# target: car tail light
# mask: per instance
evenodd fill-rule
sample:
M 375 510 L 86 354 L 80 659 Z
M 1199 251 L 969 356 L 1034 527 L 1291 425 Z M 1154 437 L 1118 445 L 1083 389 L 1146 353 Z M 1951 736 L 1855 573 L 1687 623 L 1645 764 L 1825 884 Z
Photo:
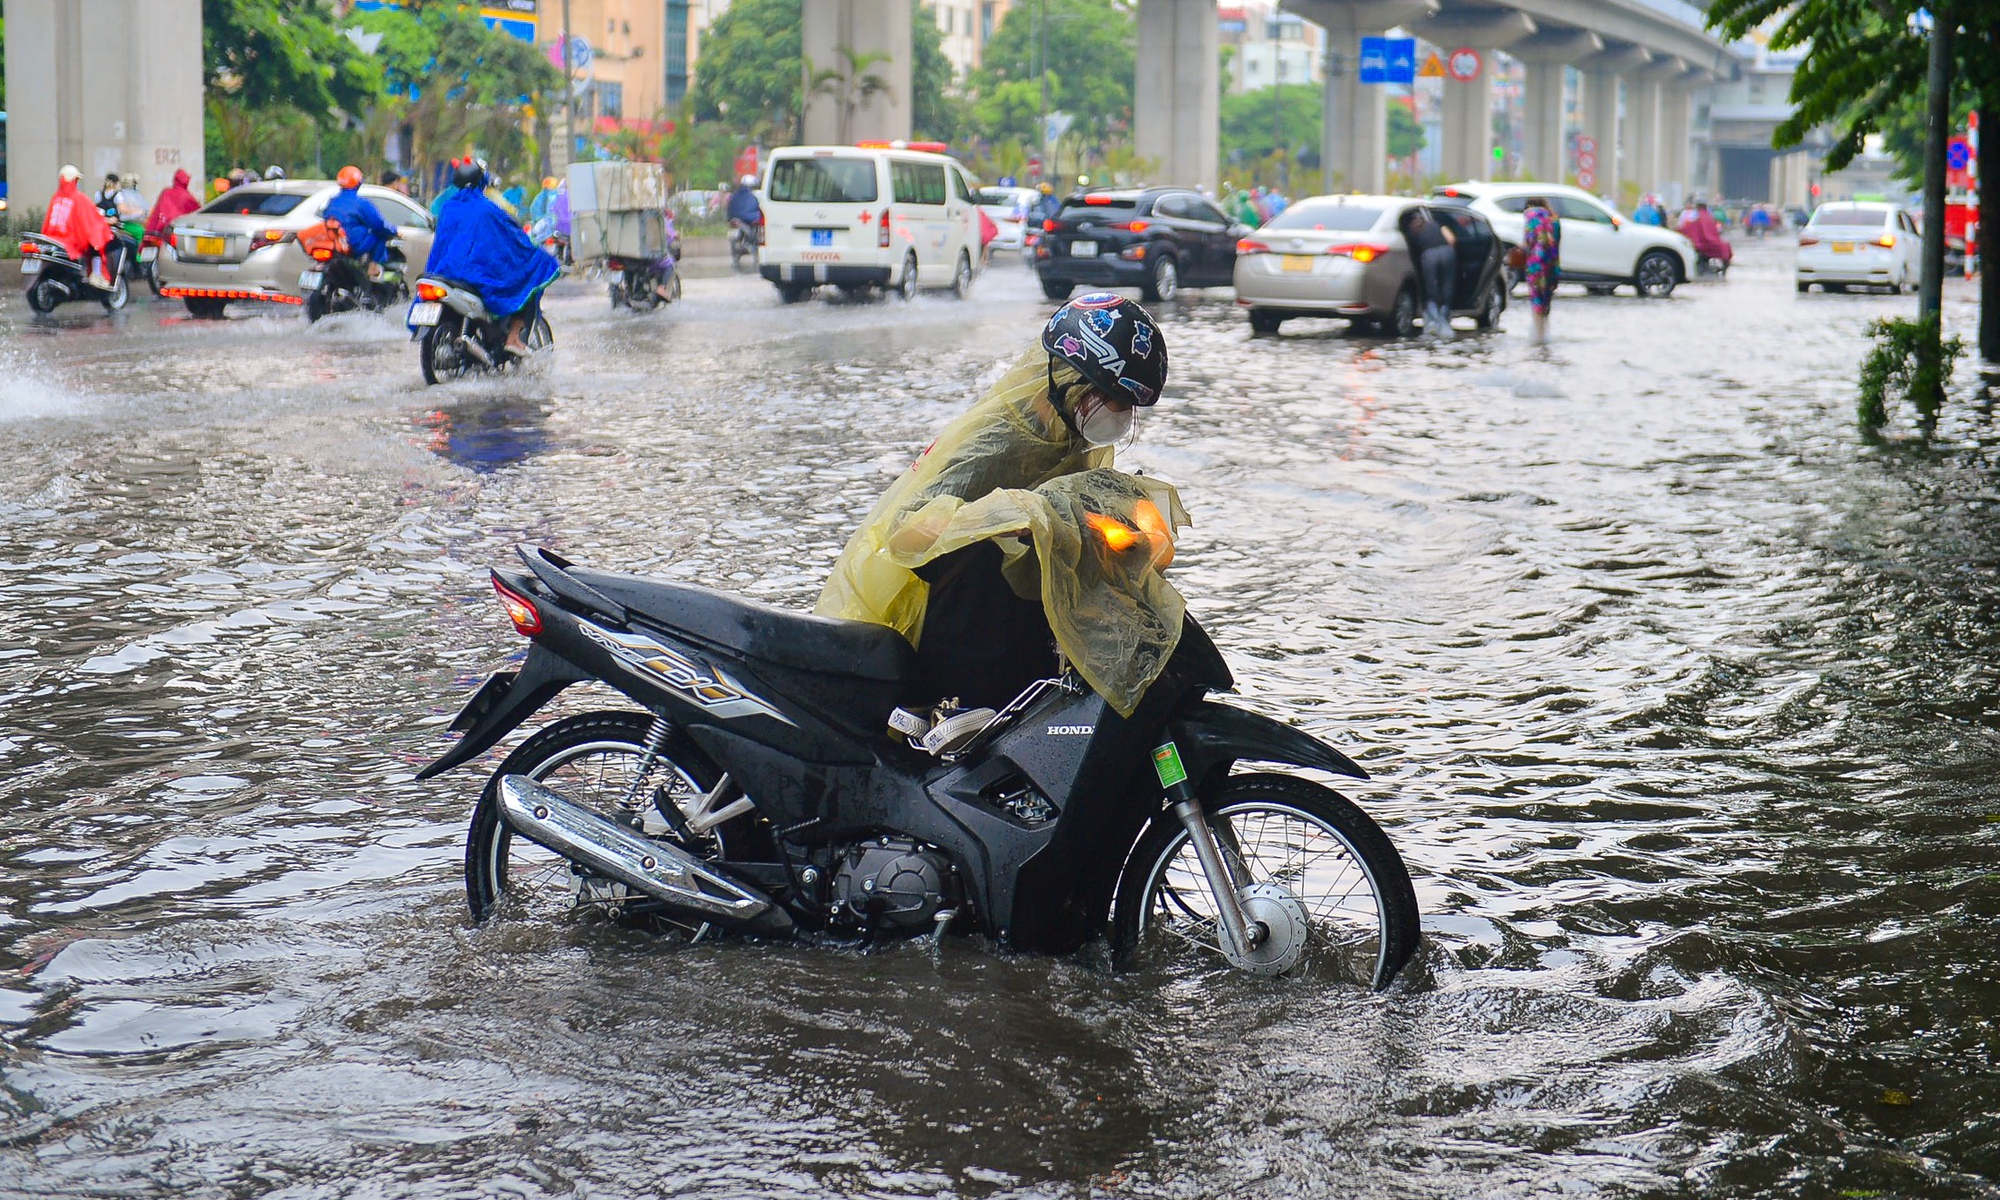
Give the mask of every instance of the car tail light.
M 1144 220 L 1136 220 L 1126 223 L 1110 224 L 1108 228 L 1116 230 L 1123 230 L 1137 233 L 1142 232 L 1149 228 L 1151 223 Z
M 1236 250 L 1238 254 L 1270 253 L 1271 249 L 1266 243 L 1252 239 L 1242 239 L 1237 242 Z
M 251 239 L 255 246 L 264 246 L 289 242 L 295 240 L 295 232 L 286 230 L 268 229 L 253 235 Z
M 527 637 L 535 637 L 543 632 L 543 625 L 538 611 L 532 601 L 512 590 L 495 577 L 493 581 L 494 590 L 518 633 Z
M 1368 244 L 1353 244 L 1349 245 L 1330 247 L 1327 253 L 1336 255 L 1343 254 L 1361 263 L 1369 263 L 1380 257 L 1388 251 L 1386 247 Z
M 1123 248 L 1119 252 L 1119 258 L 1130 261 L 1144 260 L 1147 253 L 1147 248 L 1143 243 Z
M 1813 234 L 1800 233 L 1797 243 L 1802 246 L 1818 245 L 1821 239 Z
M 891 210 L 884 208 L 878 223 L 878 248 L 888 248 L 891 244 Z
M 417 288 L 417 298 L 422 301 L 431 302 L 443 301 L 446 297 L 448 288 L 428 281 L 420 281 Z
M 1896 236 L 1893 234 L 1886 234 L 1874 240 L 1874 245 L 1886 248 L 1893 248 L 1896 244 Z
M 762 221 L 756 222 L 756 244 L 760 246 L 766 246 L 767 223 Z

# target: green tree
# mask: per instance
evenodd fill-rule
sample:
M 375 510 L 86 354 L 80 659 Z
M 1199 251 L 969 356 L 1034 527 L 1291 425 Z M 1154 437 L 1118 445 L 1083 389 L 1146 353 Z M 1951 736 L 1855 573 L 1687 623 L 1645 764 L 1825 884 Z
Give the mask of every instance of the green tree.
M 913 13 L 911 78 L 913 135 L 919 139 L 957 142 L 968 135 L 967 106 L 963 99 L 952 94 L 953 68 L 942 47 L 942 34 L 932 13 L 918 0 L 911 0 Z
M 708 30 L 702 41 L 700 63 L 690 101 L 697 120 L 721 120 L 750 135 L 788 141 L 801 141 L 802 31 L 802 0 L 736 0 Z
M 324 122 L 338 110 L 356 114 L 374 101 L 380 86 L 379 74 L 353 41 L 343 35 L 331 8 L 318 0 L 202 0 L 205 84 L 210 96 L 226 95 L 231 103 L 255 109 L 293 109 Z
M 1248 162 L 1262 159 L 1280 150 L 1293 157 L 1320 144 L 1323 104 L 1322 90 L 1313 84 L 1285 84 L 1222 97 L 1220 123 L 1220 146 L 1225 162 Z
M 1422 126 L 1408 107 L 1402 103 L 1392 102 L 1388 105 L 1387 134 L 1387 155 L 1393 159 L 1406 158 L 1421 151 L 1428 142 Z
M 1117 0 L 1048 0 L 1043 4 L 1017 4 L 1010 9 L 983 51 L 983 67 L 972 78 L 973 91 L 983 99 L 1005 84 L 1027 82 L 1033 85 L 1039 108 L 1037 9 L 1045 9 L 1047 60 L 1050 109 L 1074 114 L 1076 131 L 1097 142 L 1121 128 L 1130 128 L 1133 98 L 1136 32 L 1132 7 Z M 981 122 L 980 132 L 989 138 L 1022 133 L 1016 128 L 996 129 Z M 1040 130 L 1030 129 L 1031 145 L 1039 145 Z
M 386 86 L 386 95 L 378 97 L 368 124 L 382 128 L 406 125 L 412 130 L 410 161 L 424 165 L 476 151 L 503 177 L 531 170 L 534 147 L 523 130 L 528 111 L 540 97 L 560 93 L 562 75 L 534 46 L 489 28 L 472 8 L 445 0 L 358 14 L 357 28 L 381 36 L 375 52 Z

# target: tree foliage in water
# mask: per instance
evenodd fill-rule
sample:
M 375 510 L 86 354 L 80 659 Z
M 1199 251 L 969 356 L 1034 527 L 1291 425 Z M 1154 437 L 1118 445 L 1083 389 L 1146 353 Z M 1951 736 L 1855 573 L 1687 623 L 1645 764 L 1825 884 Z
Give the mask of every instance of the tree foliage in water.
M 1886 423 L 1888 404 L 1897 399 L 1908 400 L 1927 421 L 1937 418 L 1955 363 L 1965 349 L 1958 337 L 1941 339 L 1938 317 L 1933 316 L 1919 320 L 1891 319 L 1873 321 L 1867 329 L 1875 344 L 1861 365 L 1859 417 L 1864 426 L 1873 429 Z

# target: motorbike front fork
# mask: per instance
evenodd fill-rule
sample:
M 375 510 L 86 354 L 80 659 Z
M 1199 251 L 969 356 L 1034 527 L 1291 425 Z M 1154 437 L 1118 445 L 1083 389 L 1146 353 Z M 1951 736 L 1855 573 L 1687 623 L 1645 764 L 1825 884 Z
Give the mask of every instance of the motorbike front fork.
M 1249 880 L 1239 879 L 1218 844 L 1217 831 L 1211 827 L 1190 784 L 1175 744 L 1169 741 L 1156 748 L 1152 758 L 1162 786 L 1167 792 L 1175 815 L 1189 836 L 1216 908 L 1218 936 L 1225 957 L 1236 963 L 1246 958 L 1270 936 L 1264 923 L 1249 919 L 1241 903 L 1240 890 Z M 1234 853 L 1233 839 L 1224 823 L 1223 839 L 1232 843 L 1228 848 Z

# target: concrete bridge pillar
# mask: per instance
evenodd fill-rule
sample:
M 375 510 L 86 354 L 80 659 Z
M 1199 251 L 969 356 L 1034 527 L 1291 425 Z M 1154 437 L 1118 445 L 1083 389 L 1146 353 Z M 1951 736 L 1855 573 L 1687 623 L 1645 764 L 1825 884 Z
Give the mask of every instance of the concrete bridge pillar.
M 1219 30 L 1215 0 L 1142 0 L 1138 12 L 1137 65 L 1134 99 L 1134 141 L 1137 154 L 1158 163 L 1153 182 L 1191 187 L 1217 184 L 1219 177 Z
M 1321 153 L 1323 191 L 1354 191 L 1376 194 L 1386 191 L 1386 101 L 1383 87 L 1358 83 L 1359 40 L 1364 36 L 1379 36 L 1386 30 L 1434 13 L 1440 0 L 1283 0 L 1283 7 L 1322 27 L 1327 36 L 1329 64 L 1325 83 Z
M 1668 56 L 1639 69 L 1626 82 L 1630 152 L 1626 160 L 1626 176 L 1637 184 L 1642 193 L 1659 191 L 1663 178 L 1664 149 L 1665 81 L 1686 73 L 1687 64 L 1678 57 Z
M 1661 134 L 1660 171 L 1662 182 L 1658 189 L 1670 203 L 1681 203 L 1699 189 L 1693 180 L 1690 149 L 1692 132 L 1692 93 L 1709 85 L 1714 76 L 1705 69 L 1693 68 L 1663 86 L 1660 117 Z
M 1583 133 L 1595 140 L 1597 163 L 1594 184 L 1587 190 L 1616 199 L 1622 177 L 1620 158 L 1620 86 L 1624 74 L 1651 61 L 1651 52 L 1639 47 L 1629 47 L 1601 53 L 1583 64 L 1584 78 Z
M 67 162 L 82 170 L 84 189 L 93 193 L 105 173 L 135 173 L 149 202 L 184 167 L 199 186 L 205 180 L 200 0 L 5 0 L 8 176 L 15 211 L 42 206 L 56 187 L 58 169 Z
M 1509 54 L 1525 63 L 1526 73 L 1524 92 L 1526 172 L 1531 180 L 1560 183 L 1566 177 L 1565 104 L 1566 64 L 1601 52 L 1605 45 L 1596 34 L 1582 31 L 1571 33 L 1540 33 L 1509 47 Z
M 1482 61 L 1478 77 L 1470 81 L 1447 79 L 1444 88 L 1441 160 L 1445 173 L 1454 180 L 1486 180 L 1493 175 L 1492 85 L 1496 50 L 1512 46 L 1538 31 L 1534 20 L 1524 12 L 1510 10 L 1479 17 L 1441 16 L 1415 24 L 1418 33 L 1448 54 L 1461 46 L 1477 49 Z
M 910 5 L 879 0 L 815 0 L 804 6 L 802 21 L 803 51 L 810 74 L 823 77 L 807 97 L 804 119 L 804 141 L 813 144 L 844 144 L 862 140 L 908 139 L 912 132 L 910 66 L 913 54 Z M 829 71 L 839 78 L 823 78 Z M 870 87 L 870 75 L 879 86 Z

